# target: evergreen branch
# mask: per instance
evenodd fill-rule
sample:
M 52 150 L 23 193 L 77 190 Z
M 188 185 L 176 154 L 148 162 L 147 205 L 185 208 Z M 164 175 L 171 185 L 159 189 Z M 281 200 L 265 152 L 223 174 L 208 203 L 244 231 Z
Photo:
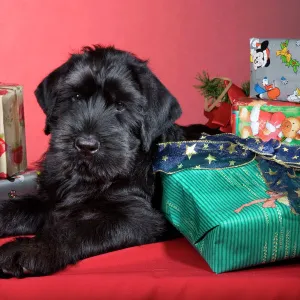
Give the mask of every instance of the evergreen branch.
M 211 79 L 210 80 L 209 74 L 205 71 L 203 71 L 202 74 L 198 73 L 196 77 L 196 79 L 201 83 L 198 85 L 194 85 L 195 88 L 199 90 L 199 91 L 204 97 L 208 99 L 210 98 L 217 99 L 224 90 L 225 89 L 225 85 L 223 81 L 223 80 L 217 78 Z M 227 102 L 229 102 L 229 99 L 227 94 L 227 92 L 222 101 Z
M 250 81 L 247 81 L 241 84 L 243 85 L 241 87 L 246 96 L 249 97 L 250 95 Z

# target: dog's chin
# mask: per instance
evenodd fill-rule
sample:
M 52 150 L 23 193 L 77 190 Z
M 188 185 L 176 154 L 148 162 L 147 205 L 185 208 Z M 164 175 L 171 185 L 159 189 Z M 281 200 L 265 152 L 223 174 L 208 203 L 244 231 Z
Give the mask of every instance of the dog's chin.
M 132 169 L 132 165 L 131 161 L 126 158 L 117 157 L 108 159 L 95 156 L 86 154 L 88 155 L 78 155 L 72 162 L 71 167 L 71 171 L 73 175 L 77 175 L 81 180 L 91 182 L 96 182 L 103 183 L 112 181 L 116 178 L 122 176 L 128 176 Z

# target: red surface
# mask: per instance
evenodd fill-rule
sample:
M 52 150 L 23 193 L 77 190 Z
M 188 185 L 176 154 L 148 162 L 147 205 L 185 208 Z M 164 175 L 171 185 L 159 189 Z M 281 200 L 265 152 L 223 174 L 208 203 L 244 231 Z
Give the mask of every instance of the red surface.
M 245 300 L 262 299 L 266 300 L 273 299 L 300 300 L 300 269 L 299 260 L 295 263 L 287 262 L 283 264 L 269 266 L 243 271 L 219 274 L 214 274 L 194 249 L 186 240 L 180 239 L 175 241 L 160 243 L 127 249 L 87 259 L 72 267 L 55 275 L 41 278 L 36 278 L 0 280 L 0 299 L 75 299 L 113 299 L 131 300 L 152 299 L 159 300 L 176 299 L 181 300 L 186 299 L 190 300 L 197 299 L 230 299 Z
M 17 82 L 25 86 L 25 109 L 29 163 L 37 160 L 46 148 L 48 140 L 43 134 L 44 118 L 33 95 L 34 88 L 46 74 L 65 60 L 69 53 L 80 48 L 84 45 L 93 43 L 112 44 L 134 52 L 144 58 L 150 58 L 150 65 L 160 78 L 179 100 L 183 108 L 184 113 L 179 123 L 183 124 L 203 122 L 207 119 L 203 116 L 203 100 L 193 86 L 197 72 L 208 70 L 211 76 L 225 76 L 231 78 L 237 85 L 249 78 L 249 38 L 254 36 L 261 37 L 279 37 L 300 38 L 298 24 L 300 5 L 299 0 L 290 0 L 285 5 L 282 1 L 267 0 L 263 1 L 257 0 L 246 1 L 234 0 L 227 1 L 215 0 L 186 0 L 182 1 L 166 0 L 105 0 L 10 0 L 1 2 L 0 33 L 1 40 L 0 55 L 0 81 Z
M 1 40 L 0 55 L 0 81 L 16 82 L 25 86 L 25 109 L 28 157 L 30 163 L 38 159 L 46 148 L 49 139 L 43 135 L 44 117 L 33 95 L 33 90 L 43 77 L 67 58 L 69 52 L 77 50 L 85 44 L 100 43 L 105 45 L 112 44 L 136 53 L 143 58 L 150 58 L 150 66 L 181 103 L 184 113 L 179 123 L 186 124 L 204 122 L 203 109 L 203 100 L 194 87 L 196 73 L 207 69 L 211 76 L 226 76 L 238 84 L 249 78 L 249 38 L 254 36 L 299 38 L 298 21 L 300 4 L 299 0 L 290 0 L 287 5 L 272 0 L 232 1 L 212 0 L 208 1 L 192 0 L 179 1 L 167 0 L 107 0 L 10 0 L 1 2 L 0 33 Z M 89 259 L 66 271 L 52 277 L 20 280 L 0 280 L 0 299 L 117 299 L 117 295 L 123 294 L 122 299 L 196 299 L 212 299 L 218 295 L 223 299 L 275 299 L 275 295 L 282 295 L 278 299 L 299 299 L 300 271 L 299 266 L 291 265 L 253 270 L 220 275 L 213 274 L 190 245 L 183 241 L 179 241 L 130 249 Z

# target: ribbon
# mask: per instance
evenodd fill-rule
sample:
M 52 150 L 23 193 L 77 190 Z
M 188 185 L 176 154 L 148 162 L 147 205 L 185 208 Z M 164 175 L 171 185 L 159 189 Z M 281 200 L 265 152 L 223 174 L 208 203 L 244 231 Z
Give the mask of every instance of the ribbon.
M 211 123 L 215 125 L 223 132 L 231 132 L 231 126 L 230 122 L 231 112 L 231 107 L 230 103 L 222 102 L 220 106 L 212 111 L 212 116 Z
M 211 169 L 216 171 L 220 169 L 233 168 L 241 167 L 255 160 L 258 162 L 258 166 L 270 190 L 279 193 L 287 193 L 292 208 L 298 213 L 300 213 L 300 150 L 299 146 L 293 146 L 281 143 L 277 140 L 271 140 L 264 142 L 256 138 L 251 138 L 243 139 L 232 134 L 222 134 L 211 136 L 204 133 L 199 140 L 191 141 L 183 141 L 164 143 L 158 144 L 158 149 L 153 166 L 153 171 L 170 174 L 183 171 L 188 169 L 203 170 Z
M 246 96 L 241 88 L 232 83 L 230 79 L 224 77 L 214 78 L 215 79 L 219 79 L 224 80 L 225 88 L 221 94 L 217 99 L 210 98 L 205 100 L 204 114 L 208 119 L 206 126 L 213 128 L 218 128 L 221 132 L 228 133 L 232 133 L 231 118 L 231 105 L 236 100 L 242 98 Z M 223 102 L 222 101 L 227 92 L 229 99 L 231 103 Z
M 232 84 L 232 82 L 230 79 L 223 77 L 217 77 L 212 79 L 212 80 L 219 79 L 226 81 L 228 81 L 228 83 L 221 94 L 216 99 L 212 97 L 204 99 L 204 110 L 208 112 L 212 111 L 215 107 L 219 106 L 223 100 L 224 97 L 230 88 Z

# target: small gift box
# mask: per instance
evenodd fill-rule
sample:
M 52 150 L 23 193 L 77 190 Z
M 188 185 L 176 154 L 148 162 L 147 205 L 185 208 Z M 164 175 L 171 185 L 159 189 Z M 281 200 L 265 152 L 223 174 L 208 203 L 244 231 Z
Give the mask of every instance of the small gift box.
M 257 139 L 251 138 L 246 140 L 229 133 L 215 136 L 203 136 L 200 140 L 188 142 L 176 142 L 160 144 L 154 166 L 154 172 L 159 173 L 163 184 L 162 210 L 167 218 L 190 242 L 208 263 L 213 271 L 217 273 L 241 269 L 262 264 L 293 258 L 300 255 L 300 153 L 300 147 L 286 146 L 275 140 L 264 143 Z
M 250 92 L 250 97 L 261 99 L 286 101 L 293 102 L 300 102 L 300 40 L 289 39 L 250 38 L 250 55 L 251 69 Z
M 246 97 L 246 95 L 242 88 L 240 88 L 233 83 L 229 78 L 221 77 L 210 78 L 207 72 L 203 72 L 203 74 L 198 74 L 197 79 L 201 84 L 195 86 L 200 92 L 204 97 L 204 115 L 208 118 L 208 122 L 205 125 L 210 128 L 218 129 L 222 132 L 232 132 L 230 120 L 231 112 L 231 103 L 234 99 L 242 97 Z
M 12 199 L 20 198 L 27 195 L 33 195 L 37 193 L 38 185 L 38 172 L 33 170 L 29 170 L 27 171 L 19 174 L 8 179 L 4 179 L 0 180 L 0 201 Z
M 231 122 L 233 131 L 237 136 L 244 138 L 253 137 L 257 137 L 264 141 L 267 141 L 271 139 L 276 139 L 286 144 L 295 145 L 300 145 L 300 104 L 276 101 L 267 101 L 244 98 L 233 102 Z
M 25 125 L 24 118 L 23 91 L 23 87 L 16 85 L 10 85 L 0 84 L 0 178 L 7 178 L 25 170 L 27 166 L 26 151 Z

